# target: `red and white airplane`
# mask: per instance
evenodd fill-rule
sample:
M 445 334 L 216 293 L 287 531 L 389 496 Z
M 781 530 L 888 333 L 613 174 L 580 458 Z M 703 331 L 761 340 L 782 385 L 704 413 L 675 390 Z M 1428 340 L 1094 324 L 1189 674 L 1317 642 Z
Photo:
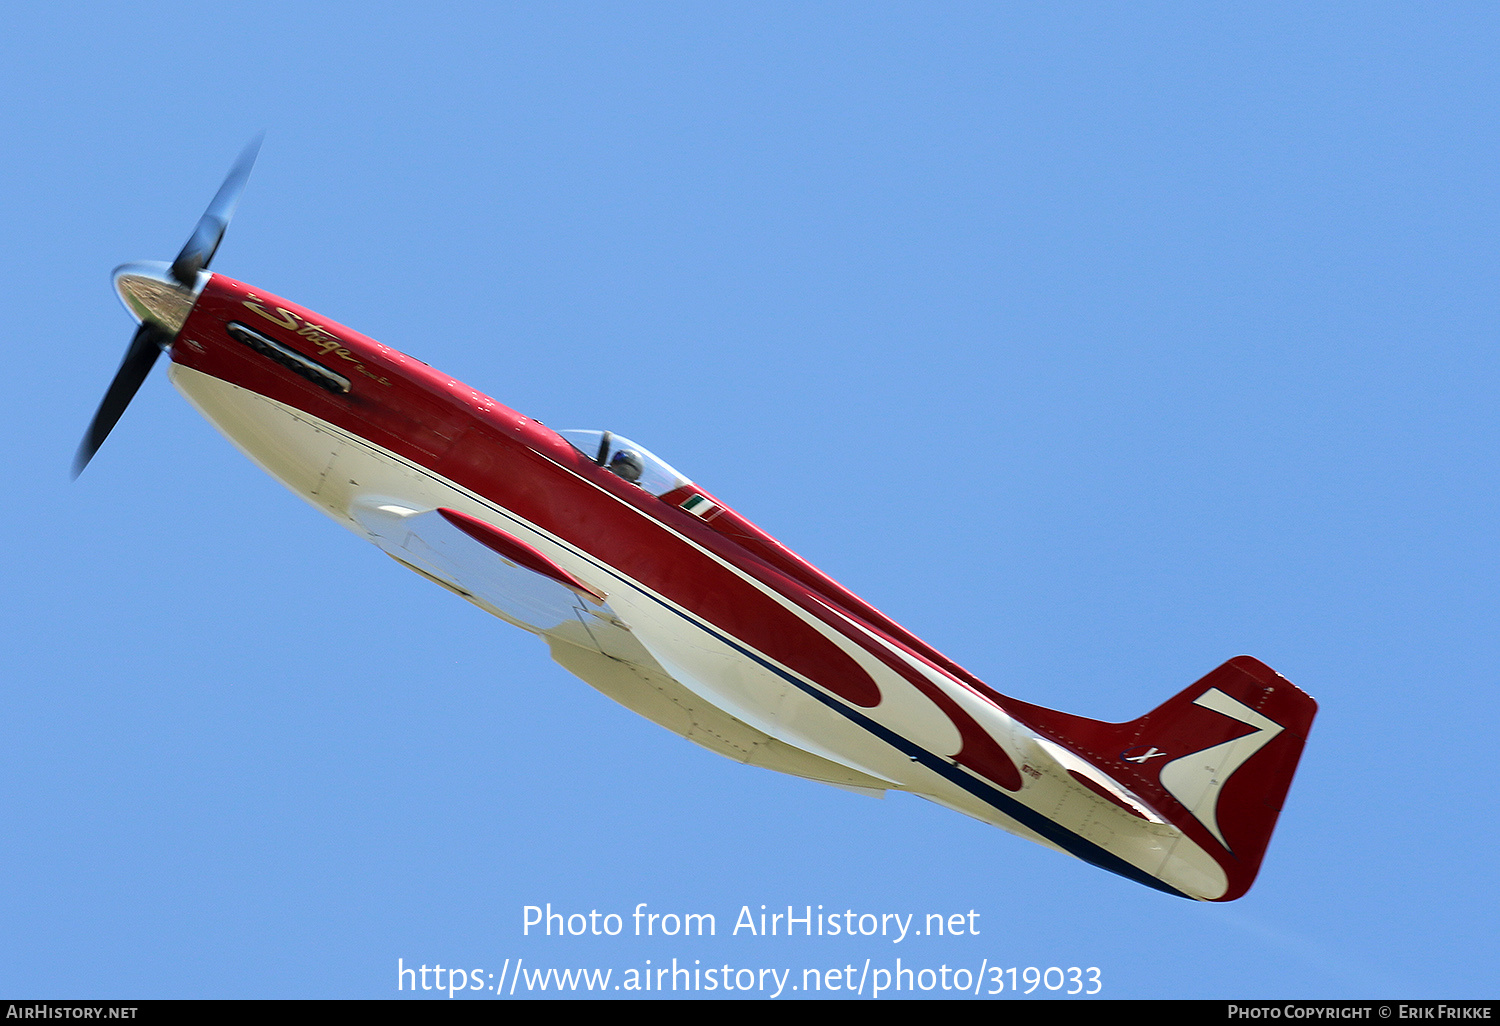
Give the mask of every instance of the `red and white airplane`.
M 171 354 L 170 380 L 202 414 L 258 465 L 317 508 L 419 574 L 546 641 L 555 661 L 616 701 L 688 739 L 733 759 L 876 796 L 892 788 L 916 794 L 1157 889 L 1200 900 L 1229 901 L 1246 893 L 1257 873 L 1316 711 L 1312 698 L 1253 657 L 1233 658 L 1143 717 L 1118 725 L 1077 717 L 1003 696 L 828 577 L 643 447 L 605 430 L 554 431 L 420 362 L 280 297 L 208 271 L 260 144 L 247 148 L 174 263 L 130 263 L 114 271 L 115 289 L 141 325 L 78 453 L 74 475 L 91 459 L 162 351 Z

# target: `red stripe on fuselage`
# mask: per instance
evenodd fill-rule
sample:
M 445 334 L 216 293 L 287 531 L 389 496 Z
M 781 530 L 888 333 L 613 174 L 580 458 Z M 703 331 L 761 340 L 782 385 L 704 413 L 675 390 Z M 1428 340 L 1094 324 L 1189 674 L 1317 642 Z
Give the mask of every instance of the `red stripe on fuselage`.
M 416 360 L 294 304 L 219 275 L 212 276 L 171 353 L 175 361 L 309 413 L 428 468 L 573 545 L 765 655 L 856 706 L 871 708 L 881 701 L 877 684 L 844 650 L 798 616 L 683 538 L 732 564 L 875 656 L 937 704 L 958 728 L 964 744 L 955 759 L 1011 791 L 1020 788 L 1020 774 L 999 744 L 946 694 L 898 656 L 862 637 L 823 604 L 843 609 L 894 644 L 953 676 L 950 662 L 829 579 L 823 588 L 814 586 L 824 575 L 727 508 L 721 519 L 748 537 L 737 539 L 626 482 L 586 458 L 553 431 Z M 224 327 L 230 321 L 243 322 L 351 380 L 348 395 L 334 395 L 228 337 Z

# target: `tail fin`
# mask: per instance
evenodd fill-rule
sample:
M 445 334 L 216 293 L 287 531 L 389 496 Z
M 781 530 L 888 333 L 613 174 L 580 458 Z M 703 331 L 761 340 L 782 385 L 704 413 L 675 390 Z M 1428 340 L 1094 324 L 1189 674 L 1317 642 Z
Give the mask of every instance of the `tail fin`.
M 1140 797 L 1217 861 L 1228 880 L 1222 895 L 1204 895 L 1211 900 L 1228 901 L 1242 896 L 1254 882 L 1318 707 L 1312 698 L 1257 659 L 1242 655 L 1228 661 L 1145 716 L 1127 723 L 1109 724 L 1031 706 L 1019 713 L 1037 731 L 1084 757 Z

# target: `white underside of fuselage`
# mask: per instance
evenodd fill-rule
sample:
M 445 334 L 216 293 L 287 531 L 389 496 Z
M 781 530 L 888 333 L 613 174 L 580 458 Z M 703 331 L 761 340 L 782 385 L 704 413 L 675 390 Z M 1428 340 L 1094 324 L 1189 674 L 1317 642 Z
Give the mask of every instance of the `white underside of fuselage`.
M 986 699 L 851 621 L 874 644 L 888 647 L 956 701 L 990 734 L 1025 773 L 1022 791 L 1006 796 L 952 759 L 962 743 L 955 725 L 936 705 L 875 655 L 712 553 L 707 553 L 829 638 L 863 667 L 877 683 L 883 700 L 873 708 L 859 710 L 573 545 L 431 470 L 304 412 L 174 362 L 170 379 L 195 408 L 255 463 L 324 513 L 409 566 L 508 621 L 545 637 L 557 662 L 607 695 L 661 725 L 729 758 L 867 793 L 907 790 L 1051 848 L 1068 850 L 1001 810 L 1016 802 L 1189 896 L 1213 898 L 1228 888 L 1223 872 L 1211 856 L 1097 770 L 1090 778 L 1146 812 L 1144 820 L 1079 786 L 1068 775 L 1068 754 L 1034 737 Z M 608 600 L 601 609 L 579 600 L 575 615 L 535 611 L 503 594 L 503 578 L 451 571 L 430 545 L 389 526 L 444 507 L 479 518 L 531 546 Z M 913 745 L 941 760 L 943 773 L 909 754 Z

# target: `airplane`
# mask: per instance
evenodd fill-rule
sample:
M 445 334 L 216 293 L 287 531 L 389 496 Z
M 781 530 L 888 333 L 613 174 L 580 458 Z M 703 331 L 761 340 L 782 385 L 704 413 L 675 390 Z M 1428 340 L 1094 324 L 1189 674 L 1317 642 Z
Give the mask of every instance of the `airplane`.
M 170 356 L 169 378 L 190 404 L 256 464 L 308 502 L 409 569 L 547 643 L 553 660 L 601 692 L 657 724 L 730 759 L 872 795 L 904 790 L 1168 894 L 1204 901 L 1232 901 L 1247 892 L 1258 872 L 1318 706 L 1307 694 L 1254 657 L 1236 656 L 1137 720 L 1108 724 L 1004 696 L 844 588 L 644 447 L 608 430 L 553 430 L 421 362 L 278 296 L 208 271 L 261 146 L 257 138 L 244 150 L 175 261 L 128 263 L 114 270 L 113 285 L 139 327 L 74 459 L 75 479 L 97 451 L 163 351 Z

